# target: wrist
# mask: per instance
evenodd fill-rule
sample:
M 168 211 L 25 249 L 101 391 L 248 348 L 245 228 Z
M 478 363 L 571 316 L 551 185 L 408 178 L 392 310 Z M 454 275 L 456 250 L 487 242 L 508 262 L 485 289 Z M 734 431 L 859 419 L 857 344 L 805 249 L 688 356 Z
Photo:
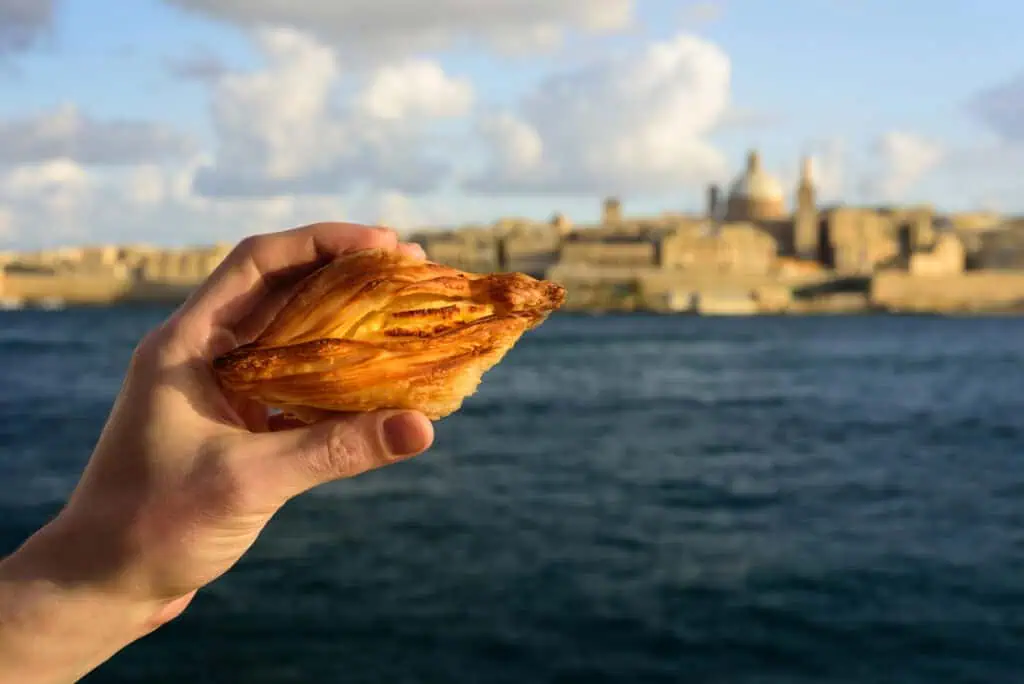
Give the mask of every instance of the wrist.
M 0 560 L 0 583 L 32 586 L 51 595 L 65 597 L 74 604 L 86 602 L 102 602 L 121 611 L 127 616 L 139 616 L 157 612 L 162 603 L 132 590 L 118 558 L 126 554 L 114 554 L 110 543 L 103 544 L 63 518 L 59 517 L 42 527 L 9 556 Z
M 81 545 L 69 537 L 62 521 L 55 520 L 40 530 L 11 555 L 0 561 L 0 681 L 19 681 L 27 684 L 74 681 L 87 673 L 127 645 L 151 632 L 181 611 L 168 611 L 167 601 L 142 600 L 116 588 L 117 584 L 95 574 L 98 567 L 92 559 L 82 557 Z

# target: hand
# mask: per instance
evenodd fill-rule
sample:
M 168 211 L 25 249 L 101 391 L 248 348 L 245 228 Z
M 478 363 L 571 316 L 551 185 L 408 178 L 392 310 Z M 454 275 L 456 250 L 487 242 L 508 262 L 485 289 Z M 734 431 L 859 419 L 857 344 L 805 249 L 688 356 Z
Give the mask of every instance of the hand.
M 174 315 L 144 338 L 135 351 L 123 386 L 83 476 L 63 511 L 0 568 L 8 577 L 43 578 L 64 593 L 95 598 L 99 605 L 122 605 L 144 620 L 133 628 L 139 636 L 178 615 L 199 589 L 225 573 L 247 550 L 276 511 L 290 499 L 324 482 L 349 477 L 423 452 L 433 442 L 432 424 L 420 413 L 392 411 L 348 416 L 334 415 L 308 427 L 290 424 L 259 406 L 224 394 L 209 365 L 216 356 L 255 338 L 282 307 L 294 282 L 331 257 L 348 250 L 373 247 L 402 250 L 423 257 L 418 245 L 399 245 L 394 232 L 342 224 L 322 224 L 244 240 Z M 0 603 L 0 652 L 3 656 L 3 611 Z

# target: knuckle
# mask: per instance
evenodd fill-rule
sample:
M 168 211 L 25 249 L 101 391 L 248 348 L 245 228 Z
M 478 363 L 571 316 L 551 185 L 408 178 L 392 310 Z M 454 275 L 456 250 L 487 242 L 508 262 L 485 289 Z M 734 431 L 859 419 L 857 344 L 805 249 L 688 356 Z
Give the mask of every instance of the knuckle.
M 180 339 L 181 331 L 181 325 L 175 316 L 160 325 L 150 330 L 136 343 L 131 356 L 131 366 L 135 368 L 154 368 L 166 363 L 173 357 L 176 340 Z
M 161 352 L 165 347 L 169 338 L 169 331 L 167 325 L 162 325 L 151 329 L 138 341 L 134 348 L 132 356 L 136 362 L 146 362 L 155 360 L 160 357 Z
M 250 235 L 240 240 L 233 251 L 234 251 L 236 255 L 245 254 L 249 254 L 257 250 L 263 241 L 262 236 L 256 235 Z
M 324 456 L 326 460 L 325 466 L 328 473 L 337 476 L 345 476 L 358 474 L 368 468 L 370 460 L 366 443 L 354 426 L 343 424 L 335 424 L 330 427 L 323 445 Z
M 266 236 L 255 234 L 244 237 L 239 241 L 225 258 L 221 264 L 227 268 L 236 267 L 262 250 L 267 240 Z

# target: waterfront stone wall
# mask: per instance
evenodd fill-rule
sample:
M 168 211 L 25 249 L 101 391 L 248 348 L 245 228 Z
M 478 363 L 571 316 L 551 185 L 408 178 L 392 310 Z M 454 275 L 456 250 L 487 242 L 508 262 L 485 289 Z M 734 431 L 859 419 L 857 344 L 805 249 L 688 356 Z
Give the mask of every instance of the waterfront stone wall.
M 16 301 L 37 302 L 48 300 L 60 301 L 70 304 L 109 304 L 124 298 L 131 289 L 132 281 L 128 278 L 96 273 L 78 273 L 16 272 L 3 274 L 0 278 L 0 298 Z
M 900 312 L 925 312 L 948 313 L 1017 310 L 1024 311 L 1024 272 L 1020 271 L 971 271 L 953 275 L 918 276 L 898 271 L 880 272 L 872 278 L 870 296 L 873 305 L 889 311 Z

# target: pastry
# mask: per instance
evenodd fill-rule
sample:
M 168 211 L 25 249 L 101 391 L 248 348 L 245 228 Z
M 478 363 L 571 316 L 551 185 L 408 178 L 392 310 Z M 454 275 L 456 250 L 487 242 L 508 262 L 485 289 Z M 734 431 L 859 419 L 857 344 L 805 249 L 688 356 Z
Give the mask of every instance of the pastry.
M 465 398 L 475 392 L 484 373 L 497 364 L 525 332 L 538 325 L 564 301 L 563 287 L 519 273 L 475 274 L 390 251 L 377 249 L 353 252 L 336 259 L 306 278 L 267 329 L 254 341 L 215 359 L 214 369 L 224 387 L 234 393 L 307 421 L 318 410 L 356 412 L 384 409 L 413 409 L 437 420 L 459 409 Z

